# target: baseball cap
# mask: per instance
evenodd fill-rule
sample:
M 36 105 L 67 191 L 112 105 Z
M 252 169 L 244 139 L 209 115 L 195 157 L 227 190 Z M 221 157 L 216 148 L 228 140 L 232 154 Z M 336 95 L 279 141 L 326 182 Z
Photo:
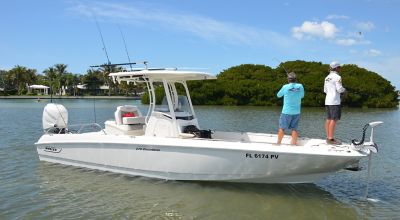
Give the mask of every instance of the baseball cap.
M 296 79 L 296 74 L 294 72 L 290 72 L 287 76 L 288 79 Z
M 335 61 L 334 61 L 330 63 L 330 68 L 333 69 L 334 69 L 341 66 L 339 62 Z

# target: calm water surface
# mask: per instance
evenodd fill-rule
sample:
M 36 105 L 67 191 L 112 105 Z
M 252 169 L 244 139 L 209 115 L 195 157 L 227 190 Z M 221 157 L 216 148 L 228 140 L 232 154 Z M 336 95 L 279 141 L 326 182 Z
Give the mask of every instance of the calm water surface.
M 343 119 L 338 124 L 337 135 L 341 140 L 348 141 L 354 138 L 360 138 L 362 126 L 369 121 L 381 120 L 386 123 L 376 130 L 376 141 L 380 147 L 380 153 L 373 156 L 369 187 L 368 202 L 364 198 L 368 170 L 357 172 L 342 171 L 313 184 L 303 184 L 291 185 L 211 183 L 168 181 L 122 175 L 54 164 L 39 161 L 34 144 L 42 134 L 41 125 L 42 112 L 46 102 L 35 102 L 31 100 L 0 100 L 0 219 L 165 219 L 399 219 L 400 201 L 400 143 L 400 111 L 396 109 L 376 109 L 372 110 L 352 109 L 344 109 Z M 196 106 L 195 110 L 203 129 L 276 133 L 280 108 L 247 107 Z M 324 111 L 319 108 L 304 108 L 300 124 L 300 136 L 324 138 Z M 69 124 L 94 122 L 93 100 L 57 100 L 69 110 Z M 113 117 L 116 106 L 124 104 L 134 104 L 139 106 L 145 114 L 148 109 L 137 101 L 127 100 L 96 100 L 96 122 L 101 123 Z M 363 161 L 363 166 L 367 167 L 367 161 Z

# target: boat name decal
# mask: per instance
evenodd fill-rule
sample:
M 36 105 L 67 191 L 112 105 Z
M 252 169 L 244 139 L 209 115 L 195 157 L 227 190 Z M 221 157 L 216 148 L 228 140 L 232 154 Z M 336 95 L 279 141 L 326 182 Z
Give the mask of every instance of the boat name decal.
M 280 156 L 276 154 L 272 154 L 256 153 L 246 153 L 245 156 L 246 158 L 257 159 L 278 159 L 279 157 Z
M 45 145 L 44 151 L 54 153 L 60 153 L 62 149 L 61 147 L 46 146 Z
M 136 148 L 136 150 L 147 151 L 159 151 L 161 150 L 157 148 L 149 147 L 140 146 Z

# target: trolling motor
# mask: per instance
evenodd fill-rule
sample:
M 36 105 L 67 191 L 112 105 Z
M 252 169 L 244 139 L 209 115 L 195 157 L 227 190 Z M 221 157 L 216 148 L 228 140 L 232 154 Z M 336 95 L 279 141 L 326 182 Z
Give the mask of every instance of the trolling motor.
M 371 157 L 371 153 L 369 152 L 377 153 L 378 151 L 378 146 L 373 140 L 374 131 L 374 127 L 375 127 L 383 123 L 382 121 L 378 121 L 374 122 L 371 122 L 363 126 L 362 137 L 360 141 L 356 140 L 358 139 L 354 139 L 350 142 L 352 142 L 352 146 L 357 150 L 367 152 L 369 153 L 369 157 L 368 168 L 370 170 Z M 362 170 L 362 166 L 361 168 L 358 161 L 357 163 L 353 164 L 348 167 L 344 168 L 347 170 L 352 171 L 358 171 Z M 371 134 L 369 142 L 365 142 L 365 140 L 366 130 L 369 128 L 367 127 L 371 127 Z
M 373 142 L 374 127 L 375 127 L 383 123 L 382 121 L 374 121 L 376 122 L 371 122 L 365 125 L 363 129 L 363 133 L 361 141 L 359 141 L 355 139 L 352 140 L 352 145 L 358 150 L 360 150 L 369 153 L 368 166 L 367 183 L 364 195 L 365 200 L 368 200 L 369 182 L 371 174 L 371 166 L 372 156 L 371 152 L 376 153 L 378 152 L 378 148 L 377 144 Z M 366 131 L 368 127 L 371 127 L 371 134 L 369 142 L 364 143 L 365 135 Z M 353 171 L 357 171 L 361 170 L 361 167 L 357 166 L 345 168 L 347 170 Z
M 378 151 L 378 146 L 373 140 L 374 131 L 374 127 L 375 127 L 383 123 L 382 121 L 374 121 L 376 122 L 371 122 L 367 124 L 363 127 L 363 132 L 361 140 L 359 142 L 356 138 L 351 141 L 353 146 L 355 146 L 357 150 L 361 150 L 366 151 L 364 150 L 369 150 L 374 153 L 377 153 Z M 367 127 L 371 127 L 371 133 L 369 142 L 365 142 L 365 138 L 366 130 L 369 128 Z

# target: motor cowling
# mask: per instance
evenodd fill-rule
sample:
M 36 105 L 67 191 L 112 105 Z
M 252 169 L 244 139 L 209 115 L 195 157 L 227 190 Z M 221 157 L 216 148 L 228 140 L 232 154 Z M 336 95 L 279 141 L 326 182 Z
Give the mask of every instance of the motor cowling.
M 62 105 L 60 104 L 50 103 L 45 106 L 45 107 L 43 111 L 43 115 L 42 119 L 43 129 L 46 132 L 61 133 L 61 131 L 65 131 L 68 125 L 68 112 L 66 108 Z

